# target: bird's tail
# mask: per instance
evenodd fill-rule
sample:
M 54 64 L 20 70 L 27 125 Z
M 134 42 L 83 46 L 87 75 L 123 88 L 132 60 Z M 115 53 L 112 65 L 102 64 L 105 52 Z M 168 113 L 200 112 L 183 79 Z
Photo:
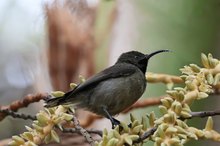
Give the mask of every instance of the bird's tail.
M 57 106 L 62 104 L 62 99 L 65 97 L 62 96 L 60 97 L 58 97 L 49 99 L 46 101 L 46 105 L 44 107 L 48 108 Z

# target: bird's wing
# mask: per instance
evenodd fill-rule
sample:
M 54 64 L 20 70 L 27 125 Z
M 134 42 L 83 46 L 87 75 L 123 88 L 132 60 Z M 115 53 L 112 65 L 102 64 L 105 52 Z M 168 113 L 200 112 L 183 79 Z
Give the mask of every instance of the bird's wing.
M 79 85 L 73 90 L 66 93 L 64 97 L 65 97 L 65 99 L 73 95 L 74 94 L 87 89 L 95 86 L 99 83 L 103 81 L 108 79 L 113 78 L 125 77 L 130 75 L 134 73 L 135 73 L 136 69 L 135 67 L 131 65 L 121 64 L 117 64 L 115 65 L 110 67 L 93 76 L 87 80 L 83 83 Z

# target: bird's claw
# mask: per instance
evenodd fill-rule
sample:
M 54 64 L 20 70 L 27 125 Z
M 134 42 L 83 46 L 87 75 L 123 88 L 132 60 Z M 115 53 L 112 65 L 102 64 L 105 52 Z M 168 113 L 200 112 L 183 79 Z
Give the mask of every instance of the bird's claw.
M 120 125 L 120 121 L 114 118 L 113 117 L 111 121 L 112 125 L 112 129 L 113 129 L 118 125 Z

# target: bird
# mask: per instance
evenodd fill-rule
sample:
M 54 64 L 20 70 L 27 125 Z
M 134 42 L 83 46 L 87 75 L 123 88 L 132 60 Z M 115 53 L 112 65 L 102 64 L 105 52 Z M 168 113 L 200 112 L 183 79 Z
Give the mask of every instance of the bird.
M 145 74 L 147 70 L 148 62 L 151 57 L 157 54 L 164 52 L 169 52 L 169 50 L 159 50 L 148 54 L 144 54 L 140 52 L 136 51 L 132 51 L 126 52 L 121 54 L 115 64 L 105 69 L 91 77 L 84 82 L 78 85 L 73 89 L 60 97 L 52 98 L 46 101 L 45 107 L 49 108 L 54 107 L 60 105 L 65 105 L 74 104 L 76 107 L 83 108 L 96 114 L 103 116 L 107 118 L 111 121 L 113 127 L 121 123 L 116 119 L 112 117 L 118 114 L 129 107 L 133 104 L 142 96 L 145 91 L 147 83 L 146 79 Z

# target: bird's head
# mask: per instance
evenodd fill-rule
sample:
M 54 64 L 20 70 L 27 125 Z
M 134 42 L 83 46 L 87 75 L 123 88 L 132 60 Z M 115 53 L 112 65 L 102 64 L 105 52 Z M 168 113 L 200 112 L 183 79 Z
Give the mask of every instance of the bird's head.
M 140 52 L 136 51 L 132 51 L 124 53 L 119 57 L 116 63 L 116 64 L 119 63 L 127 63 L 132 64 L 136 66 L 145 74 L 147 68 L 148 62 L 149 59 L 153 56 L 159 53 L 164 52 L 169 52 L 169 50 L 159 50 L 157 51 L 156 51 L 152 53 L 148 54 L 144 54 Z

